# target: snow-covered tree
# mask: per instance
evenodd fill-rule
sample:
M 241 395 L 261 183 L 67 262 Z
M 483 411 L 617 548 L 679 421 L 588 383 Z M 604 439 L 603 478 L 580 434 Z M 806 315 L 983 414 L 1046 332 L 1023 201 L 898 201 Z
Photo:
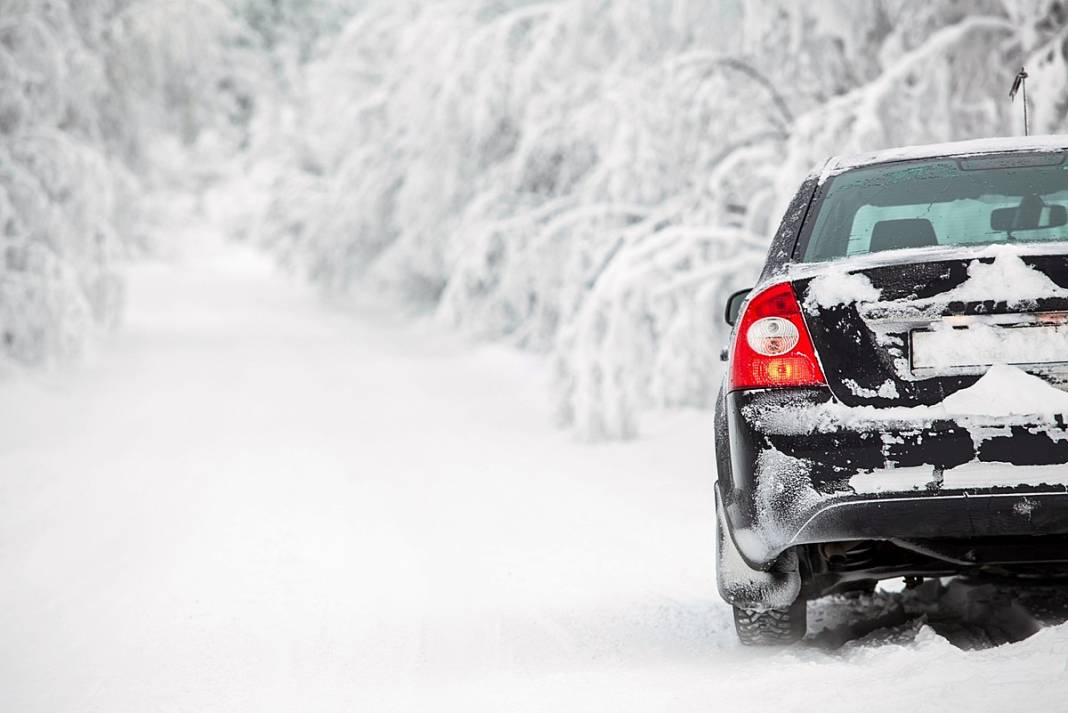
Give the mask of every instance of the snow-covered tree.
M 116 228 L 123 220 L 123 202 L 130 177 L 100 149 L 105 139 L 104 102 L 108 79 L 97 33 L 102 4 L 92 7 L 31 1 L 7 0 L 0 15 L 0 241 L 0 354 L 4 359 L 36 364 L 78 353 L 93 325 L 115 320 L 122 293 L 112 263 L 119 250 Z
M 718 353 L 727 333 L 719 312 L 726 294 L 751 282 L 781 213 L 803 175 L 829 154 L 1020 131 L 1019 111 L 1007 102 L 1006 87 L 1020 64 L 1029 66 L 1033 124 L 1038 132 L 1062 130 L 1068 107 L 1060 98 L 1068 87 L 1068 13 L 1060 0 L 870 0 L 545 0 L 0 0 L 0 208 L 4 245 L 0 276 L 0 354 L 32 364 L 75 353 L 97 326 L 115 321 L 122 300 L 116 258 L 152 247 L 151 194 L 166 187 L 208 197 L 200 203 L 224 218 L 234 236 L 250 236 L 331 292 L 368 289 L 425 307 L 442 322 L 479 338 L 503 340 L 551 357 L 559 421 L 592 438 L 633 435 L 644 409 L 710 405 L 719 381 Z M 226 181 L 225 201 L 208 190 Z
M 247 138 L 256 102 L 266 96 L 273 79 L 266 56 L 253 47 L 254 34 L 228 6 L 217 0 L 183 2 L 116 0 L 2 0 L 0 8 L 0 359 L 29 364 L 49 363 L 79 354 L 94 330 L 113 324 L 120 315 L 123 290 L 117 264 L 123 257 L 143 249 L 146 229 L 142 197 L 162 179 L 169 162 L 179 164 L 183 182 L 191 176 L 184 149 L 178 159 L 164 156 L 161 147 L 207 144 L 216 150 L 238 151 Z
M 751 282 L 783 210 L 804 174 L 828 155 L 905 144 L 1017 132 L 1018 117 L 1004 95 L 1014 71 L 1026 60 L 1046 102 L 1033 116 L 1043 132 L 1061 129 L 1068 109 L 1058 99 L 1068 81 L 1064 9 L 1059 2 L 887 0 L 796 3 L 791 0 L 610 0 L 433 2 L 367 0 L 331 45 L 309 62 L 284 171 L 278 170 L 260 239 L 331 291 L 370 286 L 431 307 L 442 321 L 479 337 L 503 340 L 552 355 L 559 420 L 592 438 L 633 435 L 643 409 L 710 405 L 718 388 L 718 352 L 727 333 L 719 314 L 726 294 Z

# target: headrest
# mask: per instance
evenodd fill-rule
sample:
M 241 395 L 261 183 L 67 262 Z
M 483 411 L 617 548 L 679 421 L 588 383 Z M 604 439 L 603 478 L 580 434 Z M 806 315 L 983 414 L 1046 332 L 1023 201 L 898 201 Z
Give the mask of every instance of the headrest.
M 887 220 L 877 222 L 874 226 L 870 243 L 869 252 L 877 252 L 896 249 L 934 246 L 938 244 L 935 232 L 930 220 L 919 218 Z

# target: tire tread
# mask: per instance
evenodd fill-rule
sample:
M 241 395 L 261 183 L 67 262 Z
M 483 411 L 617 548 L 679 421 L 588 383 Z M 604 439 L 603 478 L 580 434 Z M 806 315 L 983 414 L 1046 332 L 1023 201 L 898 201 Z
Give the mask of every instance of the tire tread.
M 744 646 L 781 646 L 796 642 L 803 638 L 807 629 L 807 618 L 806 603 L 802 598 L 787 608 L 762 610 L 749 610 L 734 606 L 735 628 L 739 639 Z

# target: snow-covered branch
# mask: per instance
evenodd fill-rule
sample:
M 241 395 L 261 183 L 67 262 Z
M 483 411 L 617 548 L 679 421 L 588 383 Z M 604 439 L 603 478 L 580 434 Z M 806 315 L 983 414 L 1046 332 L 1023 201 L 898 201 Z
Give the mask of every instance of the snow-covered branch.
M 162 0 L 22 0 L 0 17 L 0 207 L 5 217 L 0 352 L 23 361 L 47 361 L 78 346 L 94 325 L 112 322 L 122 300 L 115 258 L 151 247 L 151 196 L 169 186 L 197 195 L 226 176 L 228 191 L 193 199 L 223 217 L 234 236 L 250 237 L 330 292 L 368 289 L 418 306 L 459 330 L 551 355 L 561 420 L 591 438 L 634 434 L 643 410 L 670 406 L 709 406 L 715 398 L 719 349 L 728 333 L 720 318 L 723 297 L 754 279 L 767 243 L 801 178 L 829 154 L 1014 132 L 1019 118 L 1003 94 L 1024 57 L 1033 77 L 1030 95 L 1036 126 L 1060 131 L 1068 112 L 1058 99 L 1068 85 L 1063 19 L 1052 4 L 900 0 L 804 3 L 787 0 L 201 0 L 181 4 Z
M 678 0 L 576 0 L 535 3 L 501 0 L 464 3 L 371 2 L 355 15 L 332 49 L 308 67 L 307 91 L 298 113 L 303 138 L 277 184 L 261 237 L 333 291 L 370 286 L 426 306 L 442 321 L 482 338 L 501 339 L 553 355 L 559 418 L 590 438 L 634 434 L 642 410 L 666 406 L 710 406 L 718 383 L 718 351 L 728 332 L 720 320 L 722 298 L 753 280 L 769 237 L 802 177 L 829 154 L 1011 132 L 1012 112 L 1002 95 L 1013 67 L 1005 53 L 1054 41 L 1060 31 L 1037 6 L 1023 13 L 993 2 L 965 11 L 950 2 L 795 3 L 789 0 L 695 3 Z M 1036 71 L 1056 91 L 1068 82 L 1063 60 Z M 1064 123 L 1059 113 L 1035 113 L 1049 130 Z

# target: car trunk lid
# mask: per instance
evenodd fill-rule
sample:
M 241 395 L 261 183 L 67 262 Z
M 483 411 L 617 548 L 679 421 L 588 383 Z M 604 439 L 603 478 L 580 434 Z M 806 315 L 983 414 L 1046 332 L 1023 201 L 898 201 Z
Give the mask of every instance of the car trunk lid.
M 1003 244 L 980 250 L 973 248 L 950 255 L 943 251 L 911 251 L 906 259 L 883 256 L 878 261 L 853 260 L 805 266 L 806 272 L 791 279 L 829 386 L 836 399 L 849 406 L 897 406 L 930 405 L 975 382 L 994 363 L 1014 364 L 1063 388 L 1068 384 L 1068 254 L 1023 252 Z

